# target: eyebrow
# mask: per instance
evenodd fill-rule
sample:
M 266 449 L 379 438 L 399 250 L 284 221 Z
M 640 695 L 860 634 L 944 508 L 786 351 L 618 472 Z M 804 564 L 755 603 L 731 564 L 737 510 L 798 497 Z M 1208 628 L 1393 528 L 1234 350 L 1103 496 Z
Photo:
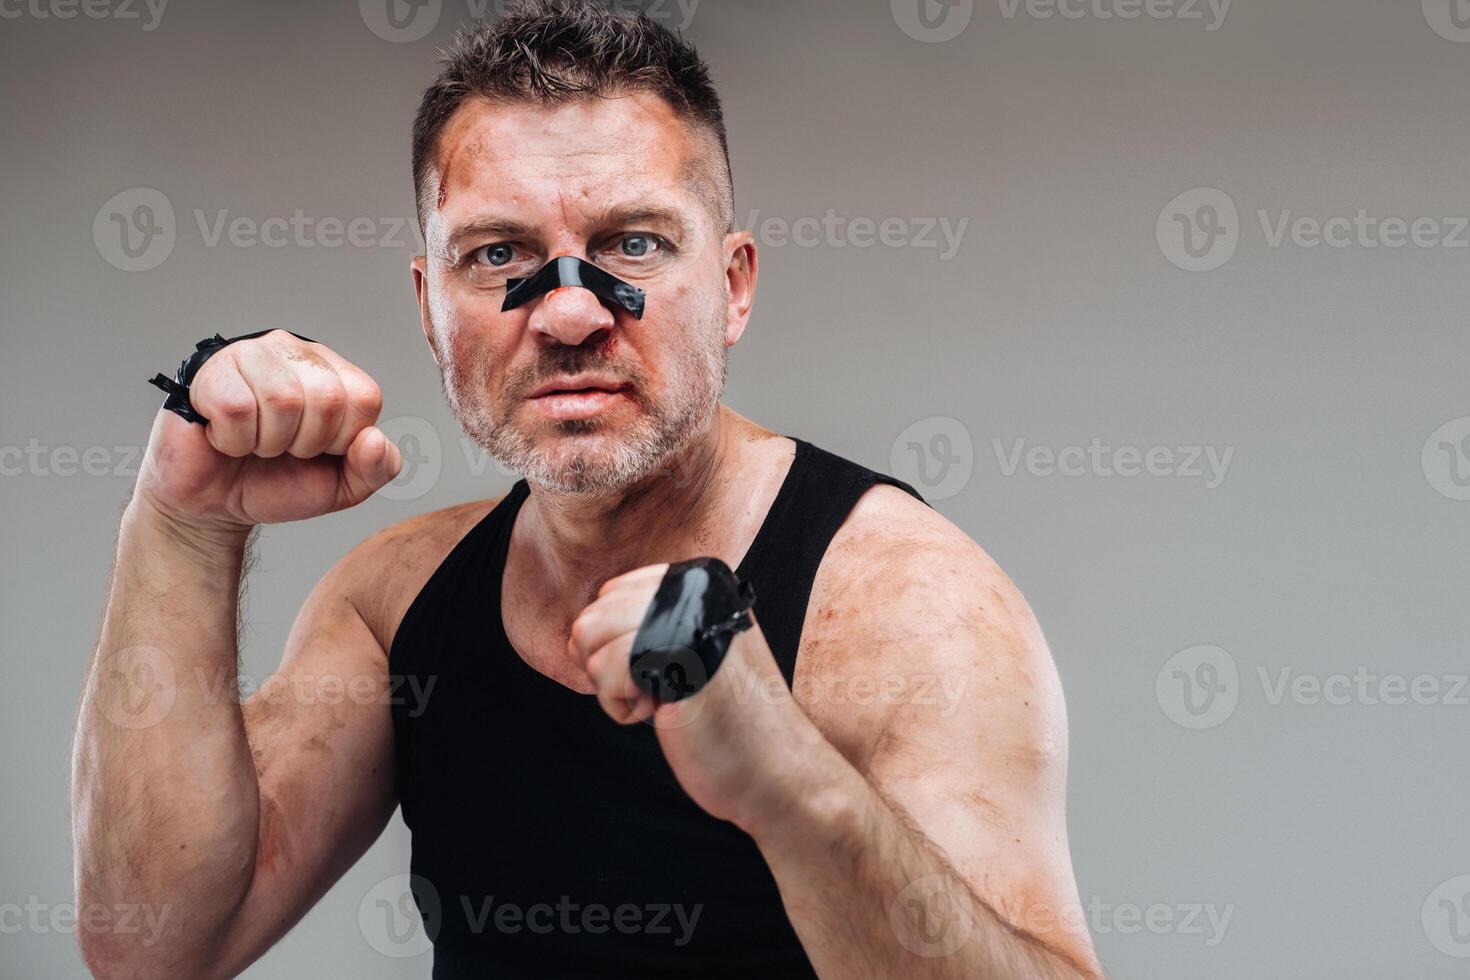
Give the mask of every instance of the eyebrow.
M 464 239 L 491 236 L 527 236 L 533 233 L 530 226 L 522 222 L 486 215 L 480 215 L 465 220 L 450 230 L 446 237 L 446 244 L 452 252 L 455 245 Z
M 589 224 L 597 228 L 624 227 L 631 225 L 649 224 L 672 229 L 679 237 L 688 237 L 689 225 L 685 218 L 675 210 L 663 206 L 644 204 L 614 205 L 590 217 Z M 531 238 L 537 234 L 533 226 L 520 221 L 489 215 L 477 215 L 469 218 L 455 226 L 445 237 L 445 251 L 449 256 L 457 255 L 463 241 L 490 237 Z
M 592 223 L 600 227 L 619 227 L 644 224 L 660 225 L 673 229 L 679 237 L 686 237 L 689 233 L 689 225 L 683 215 L 672 209 L 656 205 L 638 204 L 613 206 L 594 216 Z

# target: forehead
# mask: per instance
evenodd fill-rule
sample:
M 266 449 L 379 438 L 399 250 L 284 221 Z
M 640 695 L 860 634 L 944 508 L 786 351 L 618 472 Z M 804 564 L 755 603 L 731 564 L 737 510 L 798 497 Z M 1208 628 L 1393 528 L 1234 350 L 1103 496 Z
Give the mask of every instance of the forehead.
M 585 99 L 554 107 L 496 103 L 474 98 L 459 107 L 442 130 L 436 146 L 438 178 L 425 192 L 438 201 L 430 222 L 445 228 L 470 215 L 492 212 L 514 220 L 543 221 L 598 211 L 615 204 L 658 201 L 667 205 L 690 207 L 694 202 L 687 183 L 705 148 L 664 99 L 644 92 L 611 97 Z

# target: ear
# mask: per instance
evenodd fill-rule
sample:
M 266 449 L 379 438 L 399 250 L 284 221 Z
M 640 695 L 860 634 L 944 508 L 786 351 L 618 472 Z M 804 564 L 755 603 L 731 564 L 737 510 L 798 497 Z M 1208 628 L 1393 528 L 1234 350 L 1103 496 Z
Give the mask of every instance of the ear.
M 728 258 L 726 272 L 728 297 L 726 335 L 726 346 L 731 347 L 738 341 L 746 326 L 753 306 L 758 270 L 757 251 L 753 236 L 749 231 L 741 230 L 726 235 L 724 241 Z
M 442 369 L 442 365 L 436 345 L 429 312 L 429 304 L 426 256 L 418 255 L 411 260 L 411 269 L 416 297 L 419 306 L 422 330 L 436 365 Z

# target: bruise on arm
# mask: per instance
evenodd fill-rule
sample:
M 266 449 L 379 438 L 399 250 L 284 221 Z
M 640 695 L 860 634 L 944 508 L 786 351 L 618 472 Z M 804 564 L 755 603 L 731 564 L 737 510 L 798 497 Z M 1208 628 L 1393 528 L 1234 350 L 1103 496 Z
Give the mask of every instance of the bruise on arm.
M 866 494 L 833 540 L 818 575 L 806 620 L 795 686 L 796 696 L 825 736 L 900 814 L 934 844 L 978 896 L 1007 922 L 1084 963 L 1094 961 L 1073 876 L 1065 823 L 1066 719 L 1059 679 L 1040 628 L 1023 596 L 984 551 L 944 518 L 896 488 L 877 486 Z
M 302 890 L 312 900 L 353 860 L 378 835 L 392 810 L 391 734 L 386 656 L 348 598 L 315 592 L 297 623 L 281 666 L 244 705 L 245 723 L 259 785 L 260 821 L 254 888 Z
M 495 502 L 480 501 L 411 519 L 373 535 L 329 571 L 309 596 L 291 631 L 280 666 L 242 706 L 259 793 L 259 819 L 255 871 L 243 908 L 252 923 L 230 939 L 229 962 L 249 962 L 294 924 L 377 838 L 395 806 L 388 654 L 393 634 L 412 600 L 455 543 Z

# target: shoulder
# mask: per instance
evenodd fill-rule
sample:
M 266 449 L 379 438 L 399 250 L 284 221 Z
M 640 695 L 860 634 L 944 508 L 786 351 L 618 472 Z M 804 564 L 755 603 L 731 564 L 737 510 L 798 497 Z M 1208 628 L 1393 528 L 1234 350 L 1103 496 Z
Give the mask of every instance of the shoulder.
M 907 636 L 933 626 L 948 629 L 963 625 L 981 625 L 1026 639 L 1039 639 L 1039 627 L 1018 588 L 983 548 L 942 514 L 898 488 L 881 483 L 867 490 L 854 506 L 827 548 L 814 585 L 813 598 L 833 620 L 844 614 L 851 620 L 870 624 L 880 618 Z
M 1048 647 L 1031 608 L 1015 584 L 981 546 L 935 510 L 896 487 L 882 484 L 870 488 L 858 501 L 828 547 L 812 590 L 797 673 L 807 692 L 828 703 L 812 706 L 861 767 L 894 733 L 942 724 L 948 728 L 982 726 L 990 738 L 1001 734 L 1014 752 L 1044 757 L 1065 753 L 1065 720 L 1060 687 Z M 868 695 L 864 701 L 856 696 L 858 682 Z M 937 704 L 942 710 L 914 710 Z
M 386 652 L 404 614 L 437 568 L 465 535 L 504 498 L 497 498 L 469 502 L 418 515 L 386 527 L 358 544 L 330 569 L 321 585 L 348 599 Z

